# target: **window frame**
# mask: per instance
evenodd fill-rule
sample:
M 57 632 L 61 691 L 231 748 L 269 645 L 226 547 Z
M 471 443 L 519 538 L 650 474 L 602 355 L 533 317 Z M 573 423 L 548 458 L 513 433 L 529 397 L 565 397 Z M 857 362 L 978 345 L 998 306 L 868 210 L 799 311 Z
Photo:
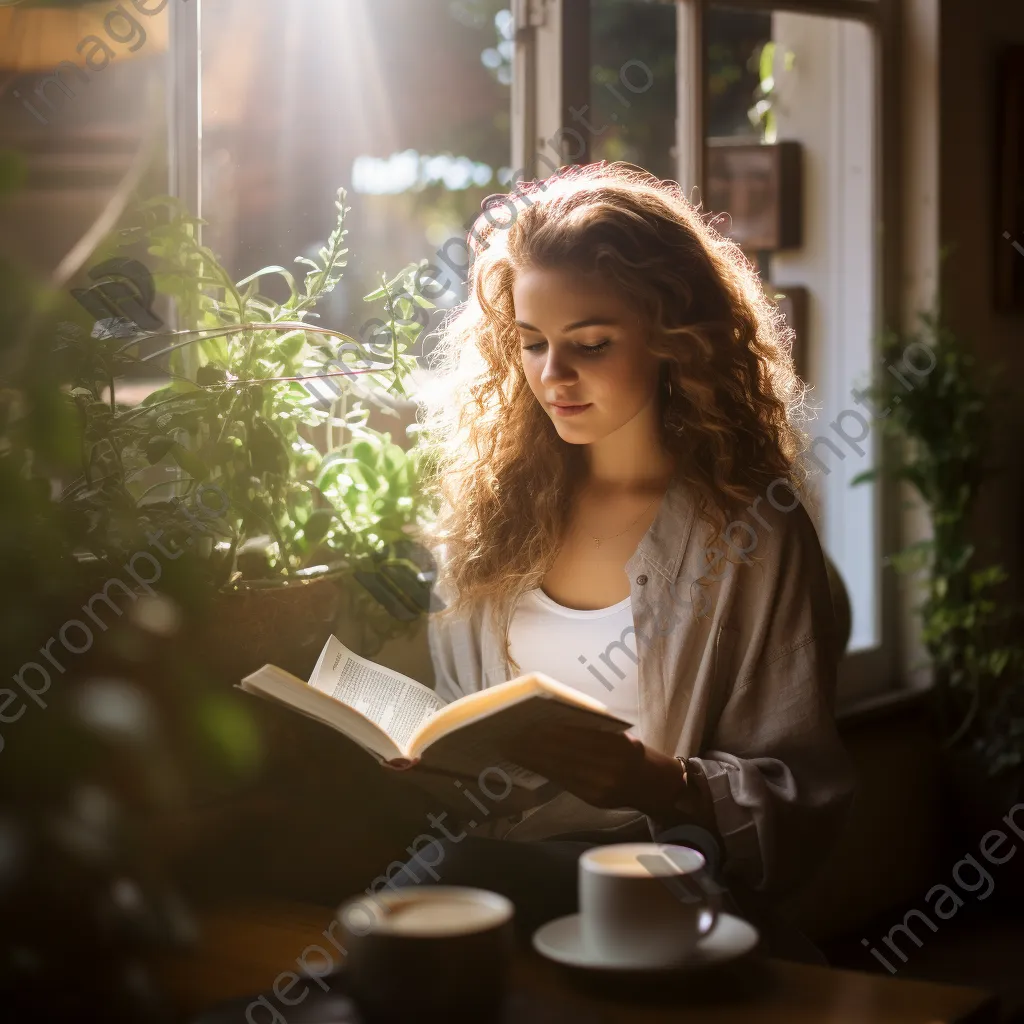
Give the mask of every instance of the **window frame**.
M 168 193 L 181 200 L 192 215 L 198 218 L 202 216 L 202 87 L 201 16 L 202 0 L 193 0 L 187 4 L 176 3 L 171 5 L 169 14 L 170 86 L 168 93 Z M 196 346 L 186 346 L 179 351 L 185 375 L 194 377 L 199 368 Z M 169 305 L 169 330 L 181 329 L 175 305 L 172 301 Z M 201 227 L 196 227 L 197 242 L 201 243 Z

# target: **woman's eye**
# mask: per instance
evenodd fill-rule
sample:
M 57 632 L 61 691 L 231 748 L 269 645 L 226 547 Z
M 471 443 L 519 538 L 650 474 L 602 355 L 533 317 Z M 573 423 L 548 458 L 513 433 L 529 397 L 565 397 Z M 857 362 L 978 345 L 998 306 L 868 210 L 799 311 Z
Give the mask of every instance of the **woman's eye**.
M 579 344 L 577 347 L 583 354 L 588 355 L 595 354 L 607 348 L 611 343 L 611 339 L 605 339 L 595 344 L 589 345 Z M 546 340 L 529 344 L 522 344 L 522 351 L 532 352 L 538 350 L 546 345 Z

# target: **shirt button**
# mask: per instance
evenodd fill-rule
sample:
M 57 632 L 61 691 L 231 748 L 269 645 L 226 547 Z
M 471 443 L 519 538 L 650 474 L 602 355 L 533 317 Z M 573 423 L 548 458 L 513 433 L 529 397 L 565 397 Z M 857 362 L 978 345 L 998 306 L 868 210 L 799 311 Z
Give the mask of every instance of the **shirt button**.
M 636 579 L 636 583 L 641 586 L 645 585 L 648 581 L 648 576 L 645 574 L 640 574 Z

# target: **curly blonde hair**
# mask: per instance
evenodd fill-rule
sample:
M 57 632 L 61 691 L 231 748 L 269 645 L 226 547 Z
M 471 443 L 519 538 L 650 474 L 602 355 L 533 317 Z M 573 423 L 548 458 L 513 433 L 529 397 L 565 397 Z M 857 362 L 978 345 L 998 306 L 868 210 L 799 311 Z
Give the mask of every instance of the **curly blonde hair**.
M 540 583 L 557 555 L 584 466 L 579 447 L 563 441 L 528 386 L 522 367 L 512 291 L 515 275 L 526 268 L 562 269 L 595 276 L 628 297 L 651 327 L 649 349 L 663 359 L 660 391 L 662 442 L 673 461 L 676 476 L 694 489 L 700 518 L 710 526 L 709 551 L 734 513 L 781 477 L 797 495 L 804 485 L 798 459 L 807 439 L 795 422 L 806 388 L 793 371 L 791 334 L 738 245 L 720 235 L 685 197 L 681 188 L 629 163 L 601 163 L 566 169 L 541 182 L 524 185 L 485 210 L 471 228 L 468 300 L 445 315 L 430 366 L 438 375 L 424 396 L 423 431 L 432 472 L 428 481 L 440 508 L 430 539 L 440 547 L 441 579 L 451 585 L 448 612 L 459 612 L 486 598 L 494 614 Z

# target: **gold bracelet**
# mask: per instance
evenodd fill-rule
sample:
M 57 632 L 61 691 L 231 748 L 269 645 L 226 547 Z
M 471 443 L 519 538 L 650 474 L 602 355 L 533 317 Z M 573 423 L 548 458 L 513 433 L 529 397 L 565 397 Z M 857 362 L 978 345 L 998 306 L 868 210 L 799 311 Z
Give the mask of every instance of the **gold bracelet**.
M 687 810 L 687 807 L 679 807 L 680 800 L 687 804 L 691 802 L 689 798 L 691 797 L 689 770 L 686 762 L 686 758 L 675 754 L 676 759 L 682 768 L 683 788 L 682 792 L 677 800 L 676 809 Z
M 707 779 L 702 769 L 698 764 L 692 772 L 686 763 L 687 759 L 676 755 L 677 759 L 683 765 L 685 782 L 684 799 L 688 806 L 684 809 L 697 817 L 705 827 L 714 828 L 714 821 L 713 800 Z

